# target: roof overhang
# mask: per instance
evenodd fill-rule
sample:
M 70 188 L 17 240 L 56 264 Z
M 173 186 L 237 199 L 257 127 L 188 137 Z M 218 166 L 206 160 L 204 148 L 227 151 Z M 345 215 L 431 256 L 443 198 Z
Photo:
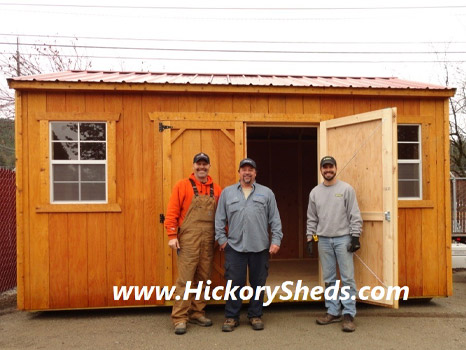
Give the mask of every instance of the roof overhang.
M 454 88 L 432 89 L 392 88 L 366 87 L 334 87 L 286 86 L 254 85 L 188 84 L 132 83 L 120 82 L 116 83 L 108 82 L 77 82 L 55 81 L 38 81 L 16 80 L 11 78 L 7 80 L 10 88 L 18 90 L 78 91 L 108 91 L 131 92 L 204 93 L 222 94 L 229 93 L 262 94 L 286 94 L 309 95 L 383 96 L 436 97 L 442 98 L 455 96 L 456 91 Z

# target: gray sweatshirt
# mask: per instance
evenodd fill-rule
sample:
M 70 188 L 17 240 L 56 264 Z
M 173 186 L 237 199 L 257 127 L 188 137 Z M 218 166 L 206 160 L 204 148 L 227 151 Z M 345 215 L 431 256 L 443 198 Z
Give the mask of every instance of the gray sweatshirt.
M 333 186 L 327 186 L 322 183 L 315 187 L 310 194 L 307 215 L 307 236 L 309 240 L 315 232 L 318 236 L 335 237 L 351 234 L 353 236 L 360 236 L 362 228 L 362 220 L 354 189 L 348 183 L 338 180 Z

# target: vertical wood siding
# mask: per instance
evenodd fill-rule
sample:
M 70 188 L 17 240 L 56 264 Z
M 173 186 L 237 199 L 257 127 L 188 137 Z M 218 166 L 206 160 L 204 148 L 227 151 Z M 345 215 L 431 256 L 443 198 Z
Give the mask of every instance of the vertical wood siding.
M 186 94 L 54 93 L 24 92 L 21 99 L 22 155 L 22 212 L 18 241 L 25 281 L 18 279 L 19 287 L 24 293 L 17 305 L 25 309 L 52 309 L 154 304 L 163 302 L 154 300 L 125 302 L 113 300 L 113 285 L 170 285 L 177 276 L 176 259 L 168 248 L 163 226 L 159 222 L 159 209 L 163 207 L 159 185 L 162 172 L 161 151 L 162 139 L 147 114 L 156 111 L 179 112 L 270 113 L 312 113 L 331 114 L 338 117 L 389 107 L 397 107 L 400 122 L 407 116 L 428 117 L 428 120 L 418 119 L 428 133 L 423 135 L 424 199 L 433 201 L 433 207 L 399 209 L 398 218 L 399 284 L 410 286 L 410 296 L 443 296 L 451 293 L 451 274 L 447 260 L 449 243 L 447 238 L 445 212 L 448 205 L 445 201 L 445 144 L 444 101 L 440 99 L 428 99 L 368 97 L 269 96 L 222 94 Z M 121 112 L 121 118 L 116 124 L 116 179 L 117 199 L 122 209 L 122 213 L 36 213 L 35 208 L 41 202 L 41 161 L 38 156 L 41 145 L 39 138 L 39 122 L 32 117 L 32 112 Z M 203 145 L 213 160 L 212 176 L 225 186 L 238 180 L 234 170 L 215 167 L 224 157 L 235 158 L 222 145 L 225 140 L 216 132 L 187 130 L 189 142 L 174 143 L 172 152 L 180 152 L 183 156 L 176 159 L 190 159 L 194 150 Z M 191 163 L 184 160 L 182 164 L 171 164 L 175 177 L 190 171 Z M 224 260 L 217 255 L 216 265 L 221 266 Z M 302 249 L 303 242 L 289 249 Z

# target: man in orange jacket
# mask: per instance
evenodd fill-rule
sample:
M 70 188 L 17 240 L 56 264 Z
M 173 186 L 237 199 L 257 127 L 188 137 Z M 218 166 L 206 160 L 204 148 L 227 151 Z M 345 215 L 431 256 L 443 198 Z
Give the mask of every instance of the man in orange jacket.
M 165 225 L 169 240 L 168 245 L 178 253 L 178 277 L 176 283 L 175 301 L 171 315 L 176 334 L 185 334 L 187 322 L 194 323 L 204 327 L 212 325 L 212 321 L 205 317 L 204 308 L 206 304 L 206 300 L 197 300 L 191 296 L 188 301 L 183 299 L 187 281 L 191 281 L 191 289 L 197 288 L 198 282 L 203 281 L 202 297 L 206 282 L 210 278 L 213 262 L 215 229 L 214 224 L 215 212 L 221 191 L 220 186 L 214 183 L 208 174 L 211 166 L 209 156 L 204 153 L 194 155 L 193 164 L 193 172 L 189 178 L 179 181 L 174 188 L 168 204 Z

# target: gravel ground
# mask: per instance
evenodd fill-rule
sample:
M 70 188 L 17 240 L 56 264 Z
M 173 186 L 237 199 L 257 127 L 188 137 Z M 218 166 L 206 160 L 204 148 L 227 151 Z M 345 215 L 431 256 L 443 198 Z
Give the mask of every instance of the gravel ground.
M 242 312 L 241 326 L 231 333 L 222 333 L 223 306 L 208 306 L 207 312 L 214 322 L 213 327 L 205 328 L 189 324 L 187 335 L 175 336 L 171 325 L 169 308 L 151 308 L 42 312 L 20 312 L 15 309 L 15 290 L 0 295 L 0 349 L 172 349 L 176 348 L 197 349 L 239 349 L 249 347 L 256 349 L 272 349 L 284 347 L 295 349 L 449 349 L 466 349 L 466 270 L 455 270 L 453 275 L 454 285 L 454 296 L 447 298 L 436 298 L 429 302 L 410 301 L 402 303 L 398 311 L 364 304 L 358 304 L 357 331 L 349 334 L 341 331 L 340 324 L 321 326 L 315 325 L 315 317 L 324 313 L 323 303 L 274 304 L 265 309 L 264 319 L 266 327 L 262 332 L 253 331 L 247 323 L 246 312 Z

